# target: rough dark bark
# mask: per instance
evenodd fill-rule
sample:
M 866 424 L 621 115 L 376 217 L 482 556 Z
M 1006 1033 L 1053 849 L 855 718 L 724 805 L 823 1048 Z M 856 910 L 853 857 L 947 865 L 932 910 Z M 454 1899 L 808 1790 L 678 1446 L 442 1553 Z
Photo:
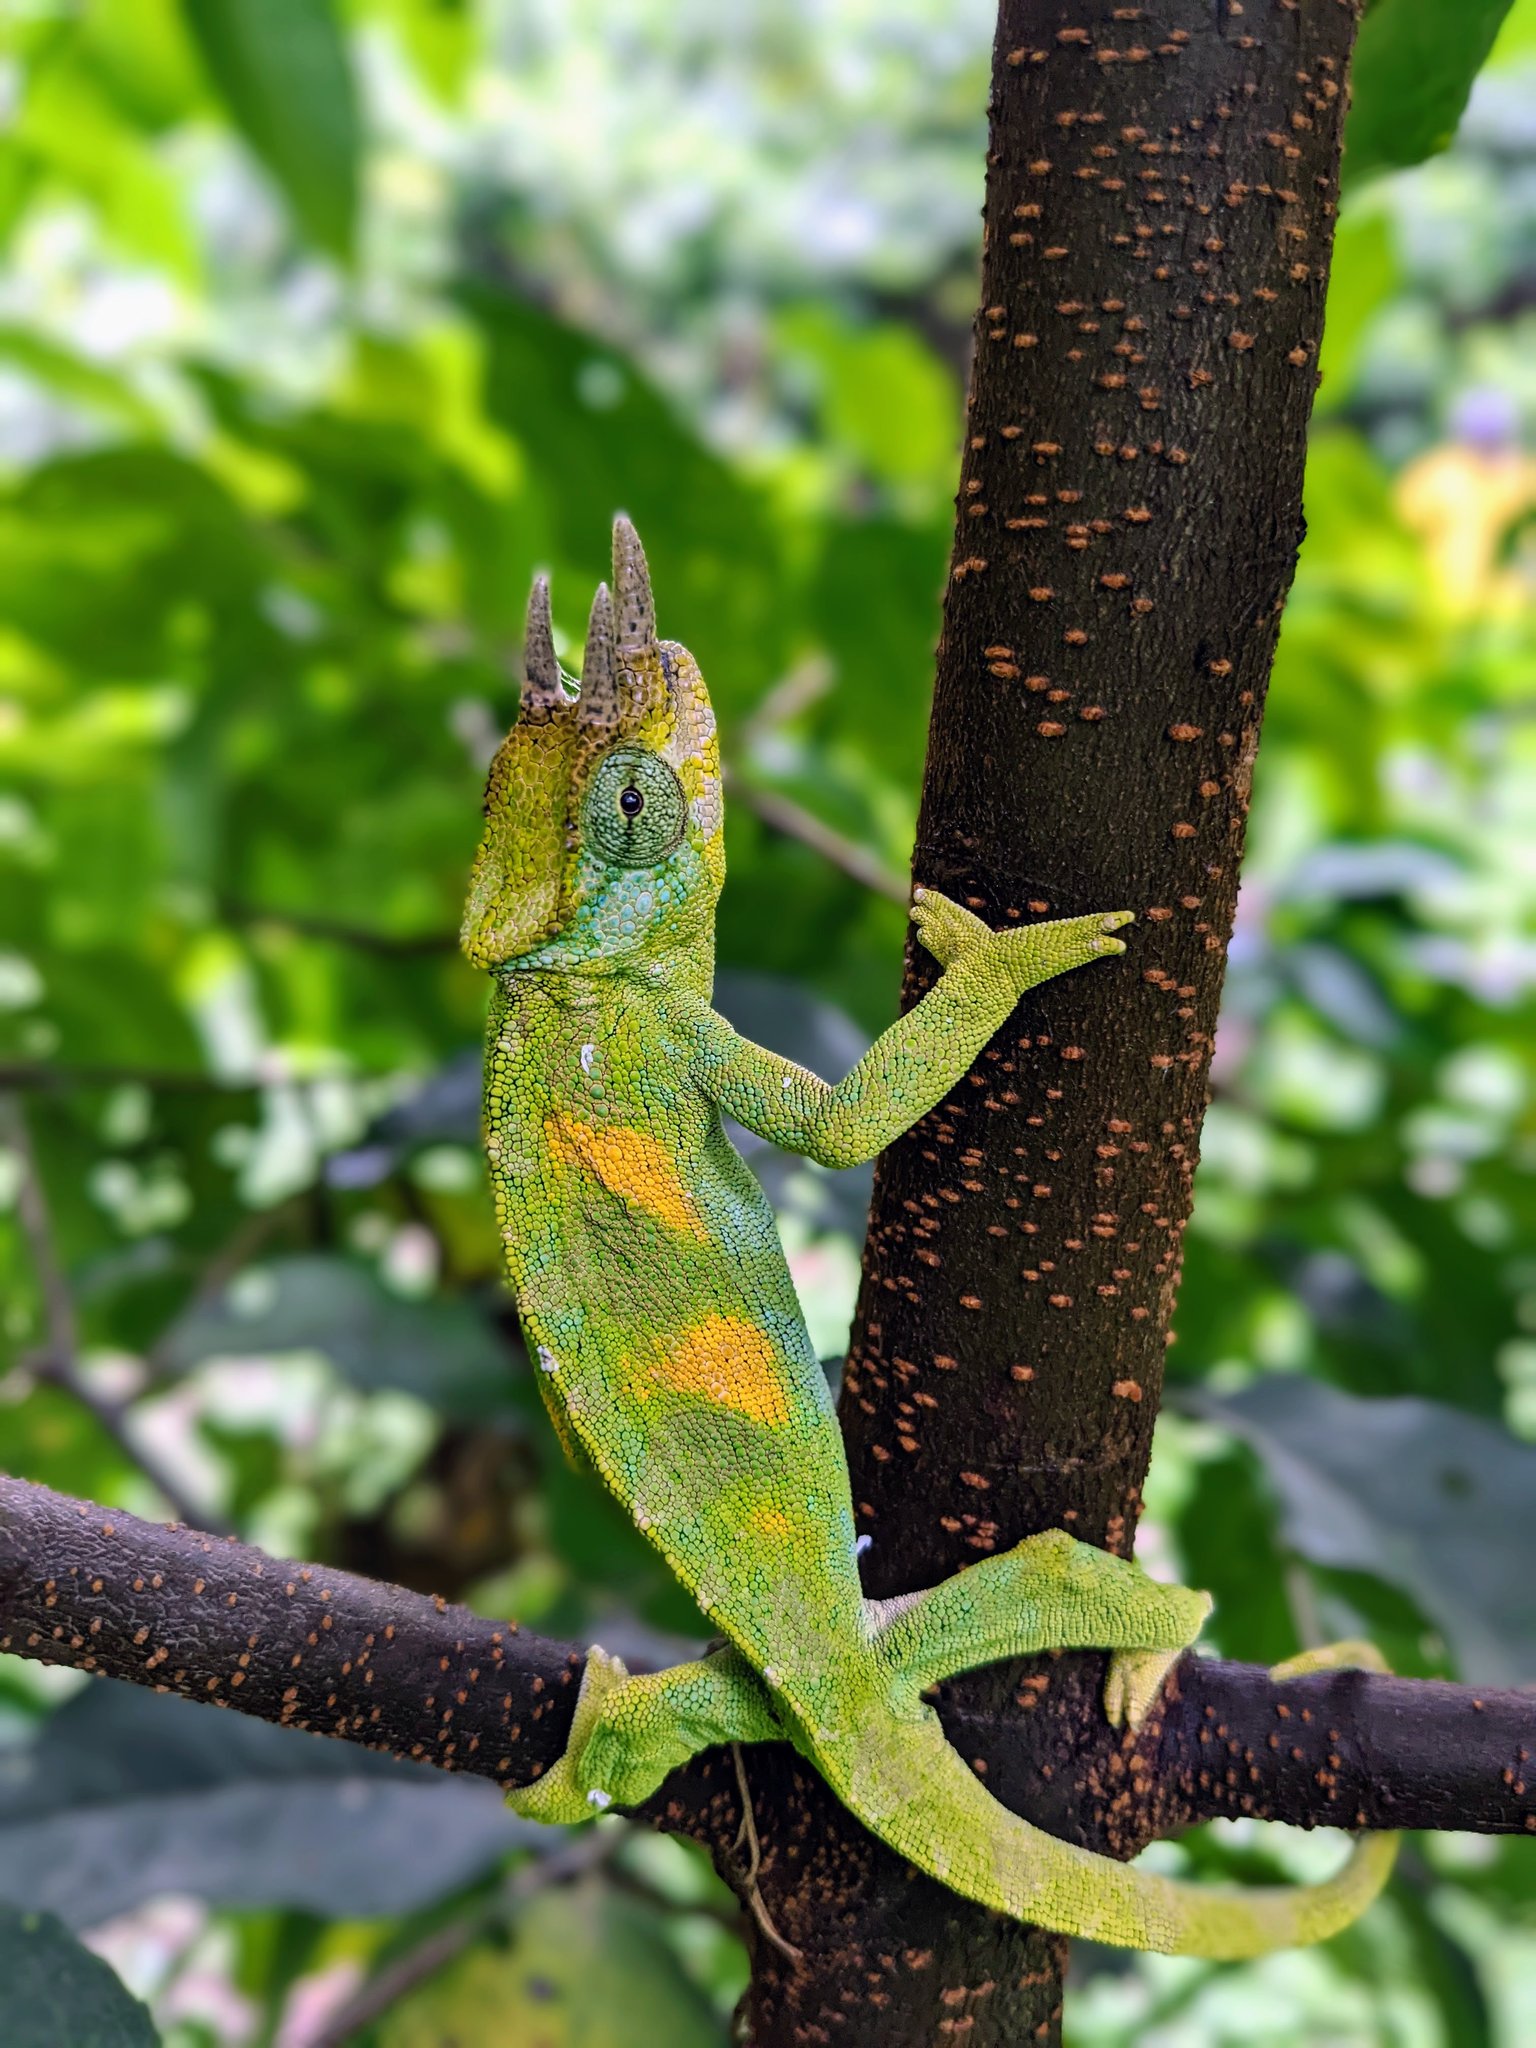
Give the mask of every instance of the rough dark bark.
M 0 1649 L 137 1683 L 510 1785 L 529 1782 L 553 1761 L 565 1746 L 581 1668 L 577 1651 L 437 1599 L 322 1566 L 275 1560 L 235 1540 L 148 1521 L 0 1476 Z
M 949 1099 L 881 1160 L 842 1408 L 872 1594 L 906 1591 L 1050 1525 L 1128 1552 L 1134 1536 L 1178 1277 L 1265 687 L 1299 538 L 1306 426 L 1316 379 L 1354 10 L 1342 0 L 1175 0 L 1154 13 L 1101 0 L 1002 0 L 994 66 L 981 311 L 914 874 L 997 924 L 1127 905 L 1139 913 L 1126 962 L 1054 982 L 1029 1001 Z M 772 1953 L 759 1954 L 752 2022 L 757 2048 L 812 2041 L 999 2044 L 1058 2037 L 1062 1945 L 956 1906 L 937 1885 L 891 1889 L 860 1832 L 814 1796 L 810 1819 L 830 1900 L 866 1895 L 852 1951 L 790 1979 Z M 1052 1733 L 1062 1830 L 1123 1854 L 1135 1844 L 1093 1801 L 1077 1756 L 1095 1711 L 1096 1660 L 982 1674 L 959 1689 L 969 1711 L 994 1714 L 1032 1689 Z M 860 2001 L 891 1955 L 931 1955 L 932 1998 L 907 1986 L 892 2007 Z M 914 944 L 902 1000 L 915 1001 L 935 969 Z
M 0 1650 L 155 1688 L 513 1787 L 534 1780 L 564 1749 L 582 1662 L 576 1648 L 452 1604 L 321 1565 L 275 1559 L 249 1545 L 99 1507 L 18 1479 L 0 1477 Z M 1211 1817 L 1244 1813 L 1293 1821 L 1536 1833 L 1530 1695 L 1345 1672 L 1290 1682 L 1281 1694 L 1260 1668 L 1190 1657 L 1177 1668 L 1157 1714 L 1133 1741 L 1113 1732 L 1098 1713 L 1084 1720 L 1071 1772 L 1047 1775 L 1056 1756 L 1054 1724 L 1018 1699 L 992 1714 L 946 1688 L 937 1703 L 952 1739 L 965 1755 L 983 1759 L 1001 1796 L 1038 1824 L 1081 1839 L 1112 1830 L 1129 1849 Z M 741 1809 L 733 1759 L 713 1752 L 668 1782 L 645 1816 L 661 1826 L 733 1846 Z M 761 1819 L 780 1808 L 769 1789 L 813 1784 L 786 1750 L 753 1750 L 747 1777 Z

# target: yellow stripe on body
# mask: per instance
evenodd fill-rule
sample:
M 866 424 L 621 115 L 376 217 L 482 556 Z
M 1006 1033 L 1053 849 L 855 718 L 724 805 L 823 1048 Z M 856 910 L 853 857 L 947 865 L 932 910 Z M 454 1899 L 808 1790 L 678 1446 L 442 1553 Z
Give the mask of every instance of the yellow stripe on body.
M 593 1174 L 608 1191 L 632 1202 L 676 1231 L 709 1243 L 710 1234 L 665 1149 L 648 1133 L 624 1126 L 603 1127 L 556 1113 L 545 1120 L 544 1133 L 552 1155 L 560 1164 L 577 1166 Z
M 713 1402 L 769 1426 L 778 1427 L 790 1420 L 784 1367 L 766 1334 L 746 1318 L 714 1314 L 685 1333 L 677 1343 L 651 1360 L 650 1377 L 672 1391 Z

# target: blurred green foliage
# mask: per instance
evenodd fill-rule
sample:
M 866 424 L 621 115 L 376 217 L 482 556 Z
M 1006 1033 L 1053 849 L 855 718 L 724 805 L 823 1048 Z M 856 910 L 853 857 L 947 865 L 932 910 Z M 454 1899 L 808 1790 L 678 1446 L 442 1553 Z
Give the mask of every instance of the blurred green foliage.
M 898 905 L 753 809 L 786 798 L 890 876 L 905 874 L 915 816 L 975 268 L 990 0 L 781 0 L 732 11 L 658 0 L 96 0 L 8 9 L 0 34 L 0 1076 L 23 1102 L 82 1327 L 82 1373 L 200 1513 L 260 1541 L 636 1648 L 702 1629 L 620 1514 L 553 1454 L 502 1292 L 474 1133 L 482 988 L 452 947 L 485 761 L 513 700 L 523 598 L 535 564 L 553 570 L 557 629 L 573 655 L 615 506 L 645 532 L 667 628 L 696 649 L 712 682 L 734 771 L 720 999 L 745 1027 L 822 1068 L 848 1063 L 892 1012 L 904 920 Z M 1536 5 L 1517 0 L 1450 152 L 1403 176 L 1354 179 L 1339 238 L 1301 564 L 1278 659 L 1144 1555 L 1215 1589 L 1219 1648 L 1261 1659 L 1368 1626 L 1402 1669 L 1496 1682 L 1536 1672 L 1536 1617 L 1523 1575 L 1536 1438 L 1536 461 Z M 744 1969 L 716 1881 L 679 1844 L 639 1838 L 572 1890 L 525 1882 L 540 1851 L 461 1783 L 375 1779 L 370 1760 L 0 1659 L 0 1901 L 62 1910 L 147 1998 L 169 2048 L 302 2048 L 369 1974 L 444 1928 L 469 1927 L 460 1960 L 382 2023 L 384 2048 L 437 2040 L 480 2007 L 532 2000 L 550 2040 L 720 2039 Z M 1517 2046 L 1536 2031 L 1536 1860 L 1527 1844 L 1426 1839 L 1388 1903 L 1331 1948 L 1242 1970 L 1087 1955 L 1069 2012 L 1075 2047 Z M 0 1155 L 0 1468 L 137 1508 L 164 1505 L 93 1414 L 40 1366 L 44 1314 L 14 1208 L 25 1158 Z M 1361 175 L 1442 147 L 1500 10 L 1381 0 L 1367 21 L 1350 136 Z M 758 1151 L 819 1342 L 835 1353 L 852 1299 L 864 1182 Z M 1155 1855 L 1202 1872 L 1314 1874 L 1329 1847 L 1239 1826 Z M 102 1974 L 47 1921 L 89 2001 Z

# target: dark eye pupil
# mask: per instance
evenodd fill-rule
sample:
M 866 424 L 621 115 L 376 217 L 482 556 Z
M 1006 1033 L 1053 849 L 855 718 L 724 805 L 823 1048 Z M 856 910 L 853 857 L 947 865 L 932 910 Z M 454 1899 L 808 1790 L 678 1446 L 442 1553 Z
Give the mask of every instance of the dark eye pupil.
M 619 797 L 619 806 L 624 815 L 631 818 L 638 816 L 643 809 L 645 800 L 643 794 L 633 786 L 624 788 Z

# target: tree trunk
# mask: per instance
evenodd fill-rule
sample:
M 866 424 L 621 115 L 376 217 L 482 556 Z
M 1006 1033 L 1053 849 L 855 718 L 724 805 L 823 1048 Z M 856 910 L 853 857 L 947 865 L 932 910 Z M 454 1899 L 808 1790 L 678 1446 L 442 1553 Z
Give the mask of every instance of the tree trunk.
M 914 874 L 999 925 L 1123 906 L 1138 913 L 1125 959 L 1053 982 L 1030 998 L 950 1097 L 881 1160 L 841 1407 L 872 1596 L 919 1588 L 1036 1530 L 1060 1525 L 1124 1555 L 1133 1544 L 1177 1285 L 1267 677 L 1299 541 L 1306 424 L 1315 388 L 1355 10 L 1343 0 L 1176 0 L 1151 16 L 1101 0 L 1003 0 L 994 59 L 981 305 Z M 792 1759 L 753 1758 L 765 1900 L 778 1931 L 805 1952 L 798 1970 L 760 1938 L 748 2022 L 755 2047 L 966 2042 L 969 2048 L 1059 2039 L 1066 1942 L 994 1918 L 913 1873 L 868 1837 Z M 953 1716 L 1017 1714 L 1025 1731 L 987 1783 L 1069 1837 L 1120 1855 L 1135 1849 L 1078 1763 L 1099 1720 L 1103 1659 L 1077 1656 L 993 1669 L 946 1688 Z M 902 1001 L 915 1002 L 936 971 L 914 941 Z
M 1305 430 L 1316 375 L 1354 10 L 1347 0 L 1171 0 L 1155 25 L 1105 0 L 1003 0 L 995 59 L 981 313 L 915 871 L 994 923 L 1134 907 L 1129 952 L 1037 991 L 945 1103 L 882 1159 L 842 1403 L 871 1595 L 915 1590 L 1038 1529 L 1060 1525 L 1124 1554 L 1132 1548 L 1177 1283 L 1266 680 L 1298 540 Z M 0 1649 L 122 1676 L 515 1784 L 528 1782 L 564 1745 L 577 1668 L 567 1648 L 322 1568 L 310 1570 L 0 1481 Z M 1233 1809 L 1310 1820 L 1413 1821 L 1536 1833 L 1520 1698 L 1354 1676 L 1309 1680 L 1310 1733 L 1275 1739 L 1283 1704 L 1261 1671 L 1185 1663 L 1139 1736 L 1115 1737 L 1098 1707 L 1104 1659 L 1076 1654 L 978 1673 L 941 1690 L 948 1733 L 1002 1801 L 1067 1838 L 1122 1856 L 1191 1819 Z M 754 2048 L 1059 2041 L 1065 1941 L 976 1910 L 878 1845 L 788 1751 L 710 1752 L 667 1782 L 646 1817 L 704 1839 L 755 1910 L 754 1973 L 742 2023 Z M 935 970 L 914 946 L 902 998 L 914 1002 Z M 70 1309 L 59 1303 L 53 1339 L 71 1349 Z

